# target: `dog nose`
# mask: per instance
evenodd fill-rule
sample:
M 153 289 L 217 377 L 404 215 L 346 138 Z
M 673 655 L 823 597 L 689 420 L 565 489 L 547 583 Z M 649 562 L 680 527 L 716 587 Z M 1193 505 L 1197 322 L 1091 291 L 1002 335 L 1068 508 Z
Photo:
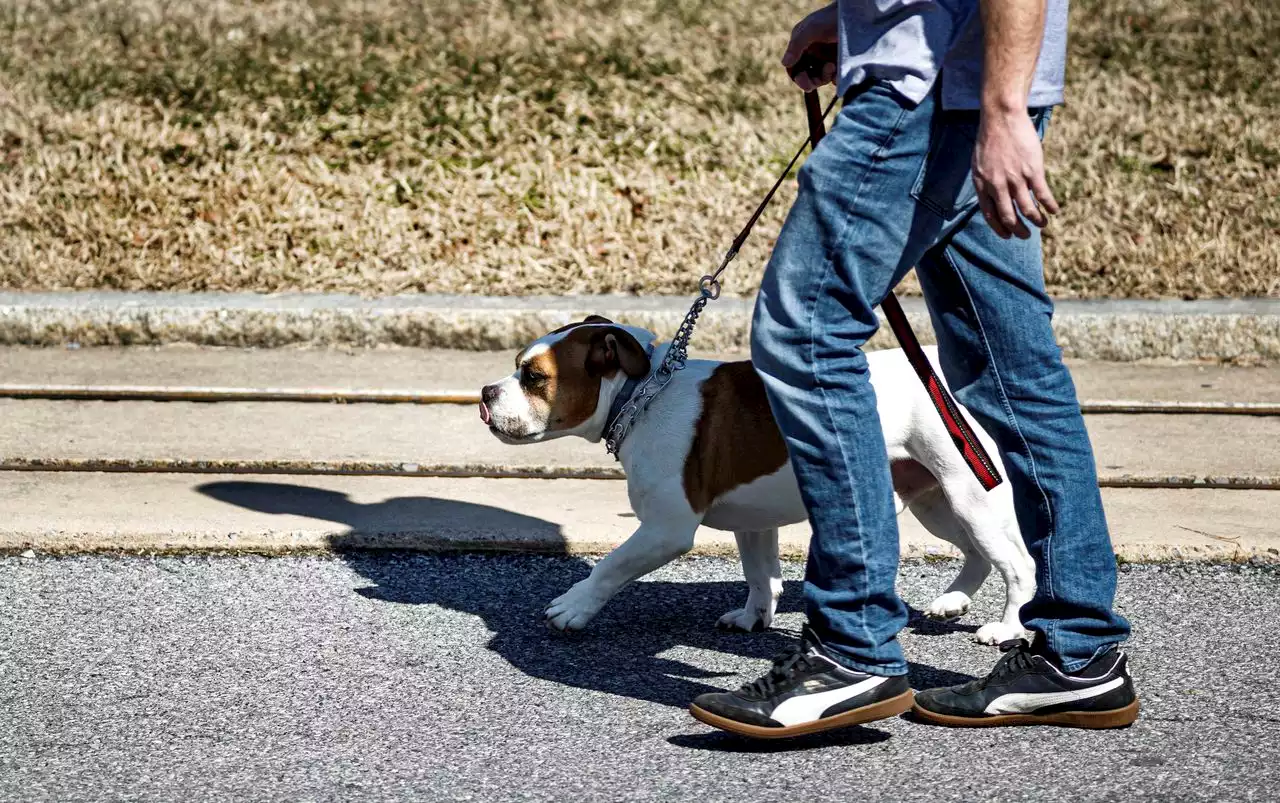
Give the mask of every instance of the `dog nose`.
M 494 385 L 487 385 L 482 388 L 481 395 L 482 402 L 489 404 L 495 401 L 499 393 L 498 388 Z

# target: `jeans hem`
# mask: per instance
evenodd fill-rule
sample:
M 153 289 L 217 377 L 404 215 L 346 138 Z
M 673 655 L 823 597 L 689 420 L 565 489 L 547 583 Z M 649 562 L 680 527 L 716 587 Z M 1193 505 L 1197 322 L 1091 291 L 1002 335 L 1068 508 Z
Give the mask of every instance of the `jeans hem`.
M 889 666 L 866 663 L 836 652 L 828 647 L 826 653 L 829 658 L 845 668 L 868 674 L 885 677 L 896 677 L 908 674 L 908 667 L 906 663 L 889 665 Z
M 1070 675 L 1075 673 L 1087 666 L 1099 658 L 1119 648 L 1119 642 L 1113 642 L 1101 646 L 1087 659 L 1072 661 L 1068 662 L 1059 658 L 1059 662 L 1064 673 Z

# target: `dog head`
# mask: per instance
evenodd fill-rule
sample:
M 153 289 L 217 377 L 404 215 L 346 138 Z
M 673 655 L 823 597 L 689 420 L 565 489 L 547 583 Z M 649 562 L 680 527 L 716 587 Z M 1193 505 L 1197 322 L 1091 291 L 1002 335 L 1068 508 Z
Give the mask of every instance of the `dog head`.
M 644 377 L 651 369 L 646 347 L 655 337 L 640 328 L 623 326 L 594 314 L 581 322 L 562 327 L 538 339 L 517 355 L 514 373 L 481 389 L 480 418 L 500 440 L 513 444 L 531 443 L 574 434 L 596 442 L 602 437 L 610 405 L 628 378 Z

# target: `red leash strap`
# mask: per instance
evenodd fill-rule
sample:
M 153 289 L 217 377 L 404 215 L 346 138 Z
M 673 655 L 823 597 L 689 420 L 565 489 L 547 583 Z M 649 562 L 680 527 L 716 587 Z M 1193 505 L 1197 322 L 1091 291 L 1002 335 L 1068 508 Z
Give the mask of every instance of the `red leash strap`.
M 894 334 L 943 421 L 954 443 L 983 487 L 989 491 L 1000 484 L 1003 480 L 993 461 L 960 411 L 957 404 L 932 367 L 908 321 L 896 296 L 891 292 L 881 303 L 881 308 Z M 816 92 L 804 93 L 811 147 L 816 148 L 825 133 L 822 109 Z

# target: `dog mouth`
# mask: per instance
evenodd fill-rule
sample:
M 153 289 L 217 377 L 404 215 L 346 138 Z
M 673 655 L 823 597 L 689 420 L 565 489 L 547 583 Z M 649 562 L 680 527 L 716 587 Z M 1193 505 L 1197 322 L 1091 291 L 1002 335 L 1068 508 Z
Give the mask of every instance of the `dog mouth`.
M 478 412 L 482 424 L 486 425 L 492 434 L 500 440 L 509 444 L 523 444 L 533 442 L 539 439 L 544 435 L 546 431 L 515 433 L 508 431 L 499 424 L 486 402 L 482 400 L 479 404 Z
M 539 439 L 543 433 L 532 433 L 520 435 L 516 435 L 503 430 L 496 425 L 490 424 L 489 429 L 498 439 L 508 444 L 515 445 L 531 443 Z

